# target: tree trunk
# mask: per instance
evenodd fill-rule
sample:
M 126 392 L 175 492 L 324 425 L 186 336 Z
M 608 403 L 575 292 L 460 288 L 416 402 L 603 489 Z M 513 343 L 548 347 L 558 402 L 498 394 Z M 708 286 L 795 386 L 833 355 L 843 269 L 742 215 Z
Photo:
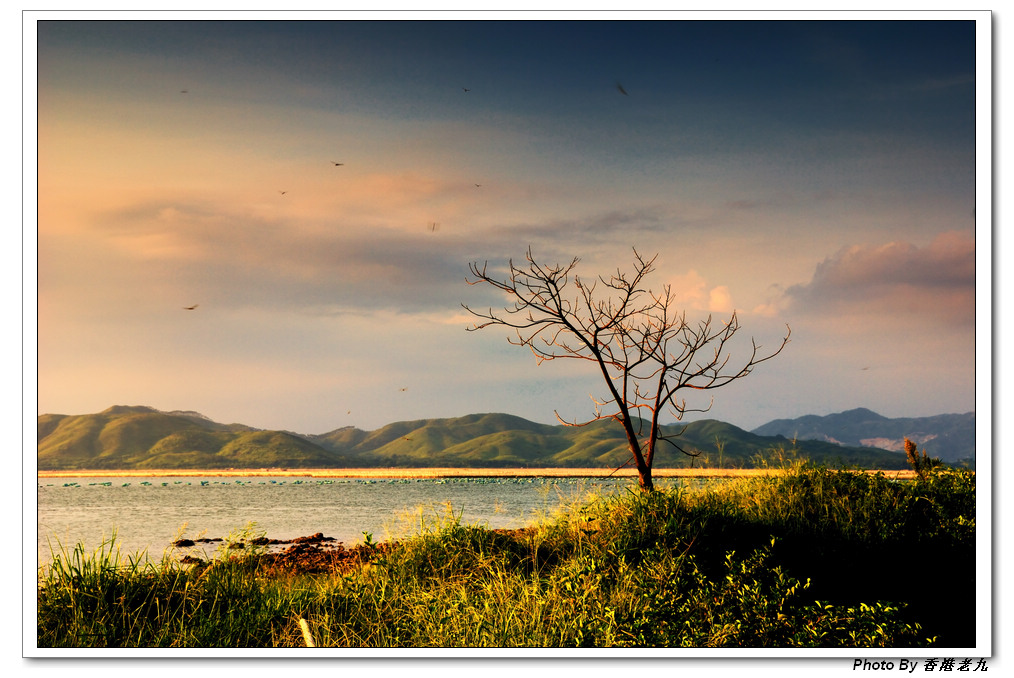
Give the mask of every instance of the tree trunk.
M 641 491 L 650 492 L 654 490 L 651 467 L 642 463 L 638 463 L 639 486 Z
M 638 472 L 640 489 L 648 493 L 654 489 L 652 479 L 650 463 L 646 461 L 641 449 L 640 443 L 633 427 L 629 413 L 624 403 L 620 405 L 623 412 L 623 417 L 621 421 L 628 440 L 628 445 L 634 459 Z M 620 402 L 619 395 L 614 392 L 617 402 Z

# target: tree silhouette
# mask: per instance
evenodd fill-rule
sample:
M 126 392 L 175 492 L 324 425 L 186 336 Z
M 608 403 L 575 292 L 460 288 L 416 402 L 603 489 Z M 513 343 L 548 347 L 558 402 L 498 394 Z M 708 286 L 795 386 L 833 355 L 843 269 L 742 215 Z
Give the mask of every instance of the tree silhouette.
M 652 464 L 660 444 L 668 444 L 692 457 L 699 453 L 682 449 L 677 439 L 684 429 L 674 434 L 662 434 L 659 417 L 667 413 L 680 422 L 687 412 L 704 412 L 711 408 L 689 408 L 683 393 L 716 389 L 748 375 L 755 366 L 778 355 L 789 342 L 790 327 L 776 350 L 762 354 L 761 347 L 751 338 L 748 359 L 731 367 L 730 344 L 740 327 L 736 312 L 718 326 L 711 317 L 698 322 L 687 322 L 686 313 L 674 310 L 676 299 L 669 284 L 656 293 L 642 287 L 644 279 L 653 272 L 656 256 L 646 260 L 634 249 L 634 271 L 585 281 L 574 273 L 578 258 L 563 266 L 536 263 L 530 247 L 526 254 L 527 265 L 518 266 L 511 259 L 506 276 L 501 279 L 487 272 L 488 263 L 471 263 L 469 285 L 488 284 L 508 295 L 514 303 L 500 311 L 479 312 L 463 304 L 464 309 L 483 320 L 468 329 L 472 331 L 499 325 L 513 330 L 512 344 L 530 348 L 538 362 L 568 358 L 595 362 L 608 388 L 608 398 L 594 399 L 595 417 L 585 422 L 558 420 L 564 425 L 583 426 L 602 419 L 615 419 L 623 428 L 643 491 L 653 490 Z

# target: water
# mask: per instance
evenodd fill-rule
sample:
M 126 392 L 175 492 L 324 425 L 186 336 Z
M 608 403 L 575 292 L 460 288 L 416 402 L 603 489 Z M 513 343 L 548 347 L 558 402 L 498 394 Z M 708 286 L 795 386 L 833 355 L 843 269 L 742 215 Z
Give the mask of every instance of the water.
M 377 542 L 419 532 L 421 517 L 429 526 L 449 510 L 465 524 L 480 524 L 492 528 L 518 528 L 558 508 L 562 503 L 585 499 L 589 494 L 610 492 L 633 484 L 631 479 L 533 478 L 361 479 L 342 478 L 324 479 L 282 477 L 166 477 L 150 478 L 98 477 L 38 479 L 38 562 L 47 563 L 60 545 L 69 550 L 81 542 L 89 553 L 115 533 L 122 555 L 146 552 L 149 558 L 159 559 L 176 538 L 225 537 L 254 521 L 256 532 L 281 540 L 321 533 L 349 545 L 363 541 L 366 532 Z M 210 543 L 207 553 L 212 553 L 216 546 Z

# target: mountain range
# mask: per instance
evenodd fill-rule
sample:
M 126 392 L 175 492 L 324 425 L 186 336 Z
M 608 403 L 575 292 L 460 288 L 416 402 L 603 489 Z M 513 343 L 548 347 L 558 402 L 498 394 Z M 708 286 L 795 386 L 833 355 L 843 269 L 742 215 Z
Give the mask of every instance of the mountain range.
M 904 452 L 904 438 L 909 438 L 930 456 L 948 463 L 963 462 L 975 464 L 975 412 L 916 418 L 887 418 L 863 407 L 825 416 L 809 415 L 794 419 L 777 419 L 754 429 L 752 433 L 762 436 L 781 435 L 791 439 L 820 440 L 846 446 L 861 446 Z
M 507 414 L 473 414 L 465 417 L 396 422 L 371 432 L 348 426 L 317 435 L 257 429 L 243 424 L 221 424 L 193 411 L 166 412 L 143 406 L 114 406 L 100 413 L 83 415 L 42 414 L 38 418 L 38 470 L 434 467 L 556 467 L 589 468 L 618 467 L 631 459 L 621 427 L 609 419 L 582 427 L 540 424 Z M 908 467 L 904 452 L 867 445 L 861 441 L 881 436 L 893 445 L 894 429 L 878 428 L 851 444 L 842 444 L 855 419 L 846 412 L 831 421 L 842 425 L 822 430 L 808 418 L 774 421 L 751 432 L 717 420 L 701 420 L 682 426 L 664 426 L 664 434 L 679 433 L 679 446 L 701 454 L 693 459 L 667 444 L 656 453 L 655 468 L 694 466 L 751 468 L 787 454 L 832 466 L 896 469 Z M 929 442 L 958 437 L 961 426 L 952 429 L 919 429 Z M 897 422 L 864 410 L 854 410 L 872 421 Z M 975 415 L 940 415 L 945 417 L 963 417 Z M 780 430 L 768 432 L 776 424 Z

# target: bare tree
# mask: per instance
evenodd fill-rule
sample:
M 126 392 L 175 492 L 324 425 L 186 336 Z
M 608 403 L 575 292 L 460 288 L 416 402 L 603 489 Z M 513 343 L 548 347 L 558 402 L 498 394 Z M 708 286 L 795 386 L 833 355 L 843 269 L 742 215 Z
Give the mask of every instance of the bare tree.
M 470 263 L 471 285 L 486 283 L 512 297 L 514 304 L 501 311 L 478 312 L 463 304 L 465 309 L 482 320 L 468 330 L 473 331 L 492 326 L 503 326 L 515 332 L 508 342 L 531 349 L 538 362 L 566 358 L 591 361 L 598 366 L 608 389 L 608 397 L 595 402 L 595 417 L 585 422 L 558 420 L 564 425 L 583 426 L 602 419 L 613 419 L 623 427 L 642 490 L 653 490 L 652 465 L 660 444 L 666 443 L 691 456 L 699 454 L 682 448 L 677 440 L 681 433 L 663 434 L 659 418 L 667 412 L 679 422 L 687 412 L 706 412 L 711 406 L 695 410 L 681 397 L 685 392 L 714 390 L 748 375 L 755 366 L 778 355 L 790 340 L 790 327 L 776 350 L 765 354 L 753 338 L 747 360 L 730 365 L 730 343 L 740 327 L 736 313 L 719 326 L 711 318 L 693 323 L 674 309 L 676 298 L 668 284 L 658 294 L 642 287 L 644 279 L 654 270 L 655 256 L 646 260 L 635 249 L 633 274 L 617 273 L 587 281 L 572 273 L 580 260 L 574 258 L 570 264 L 547 266 L 536 262 L 529 247 L 524 267 L 510 261 L 506 279 L 500 279 L 487 272 L 487 264 Z

